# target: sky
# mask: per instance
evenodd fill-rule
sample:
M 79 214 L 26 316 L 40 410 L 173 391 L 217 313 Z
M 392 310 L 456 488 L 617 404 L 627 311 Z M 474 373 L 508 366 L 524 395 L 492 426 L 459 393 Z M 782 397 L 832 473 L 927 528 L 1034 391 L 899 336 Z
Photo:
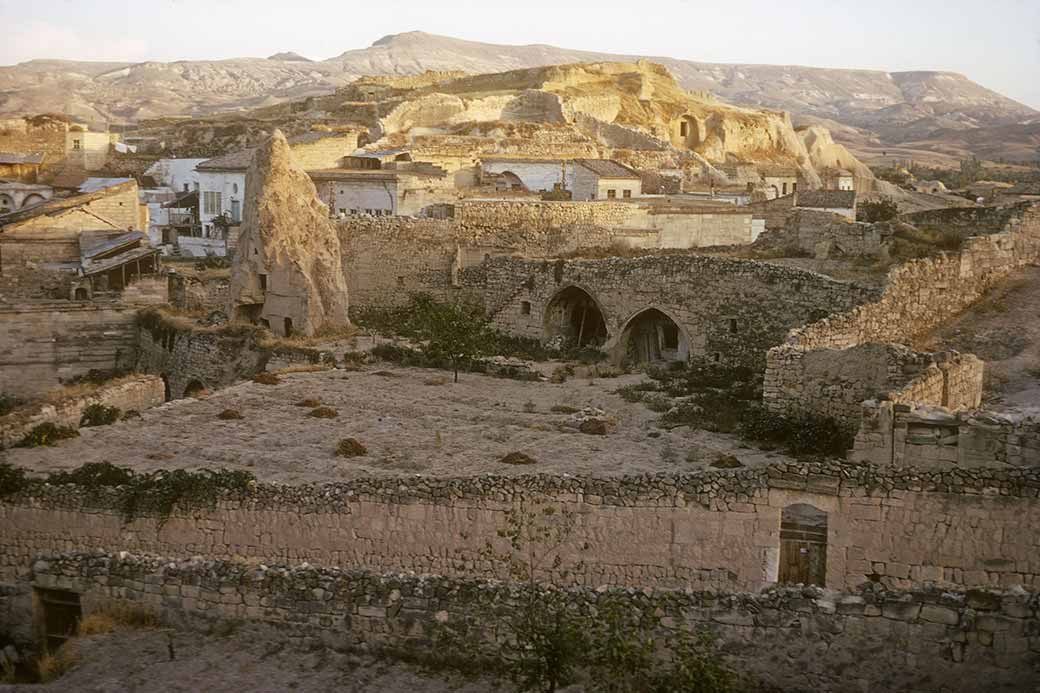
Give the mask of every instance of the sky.
M 943 70 L 959 72 L 989 88 L 1040 109 L 1040 0 L 989 0 L 983 3 L 960 0 L 729 0 L 656 0 L 651 3 L 609 0 L 520 0 L 516 2 L 383 0 L 363 2 L 355 0 L 49 0 L 0 0 L 0 21 L 5 37 L 0 43 L 0 66 L 37 58 L 126 61 L 261 57 L 291 49 L 313 59 L 327 59 L 350 49 L 365 47 L 384 35 L 415 30 L 492 43 L 544 43 L 572 49 L 670 57 L 710 62 L 781 64 L 888 70 Z

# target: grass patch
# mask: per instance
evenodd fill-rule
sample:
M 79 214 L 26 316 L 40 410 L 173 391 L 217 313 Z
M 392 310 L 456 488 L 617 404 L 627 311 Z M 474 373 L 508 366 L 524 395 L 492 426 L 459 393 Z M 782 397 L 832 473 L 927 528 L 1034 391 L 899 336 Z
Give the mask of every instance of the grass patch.
M 267 385 L 277 385 L 281 383 L 281 379 L 275 373 L 267 372 L 263 372 L 256 374 L 253 378 L 253 382 L 258 384 Z
M 552 406 L 550 410 L 552 413 L 563 414 L 573 414 L 578 413 L 581 409 L 568 405 L 558 404 Z
M 323 403 L 318 399 L 311 398 L 307 398 L 300 401 L 296 402 L 294 406 L 300 407 L 313 408 L 320 407 Z
M 69 640 L 60 647 L 54 653 L 44 652 L 37 661 L 38 676 L 41 683 L 48 683 L 59 679 L 80 662 L 78 647 L 74 640 Z
M 367 455 L 367 448 L 355 438 L 344 438 L 338 442 L 335 455 L 339 457 L 350 458 Z
M 524 453 L 517 451 L 515 451 L 507 454 L 498 460 L 498 463 L 519 466 L 532 465 L 538 463 L 535 459 Z
M 27 448 L 56 446 L 60 441 L 74 438 L 80 435 L 76 429 L 51 422 L 45 422 L 34 427 L 30 432 L 26 434 L 17 446 Z
M 241 420 L 245 417 L 236 409 L 229 409 L 225 409 L 218 414 L 217 418 L 221 420 Z
M 308 416 L 315 418 L 328 419 L 332 419 L 338 417 L 338 412 L 333 408 L 325 406 L 320 406 L 309 412 Z

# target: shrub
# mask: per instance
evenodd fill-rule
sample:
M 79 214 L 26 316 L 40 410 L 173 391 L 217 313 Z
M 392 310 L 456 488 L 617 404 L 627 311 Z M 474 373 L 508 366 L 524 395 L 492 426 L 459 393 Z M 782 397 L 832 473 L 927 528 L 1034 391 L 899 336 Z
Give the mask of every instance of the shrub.
M 716 460 L 712 462 L 710 466 L 722 469 L 727 469 L 740 468 L 744 466 L 739 459 L 732 455 L 726 455 L 724 454 L 719 456 Z
M 812 455 L 843 456 L 852 445 L 855 433 L 848 427 L 834 419 L 809 413 L 793 414 L 783 414 L 769 411 L 759 404 L 748 409 L 740 427 L 741 434 L 751 440 L 782 445 L 793 455 Z
M 344 364 L 358 366 L 367 363 L 369 357 L 367 353 L 362 351 L 345 351 L 342 358 Z
M 53 653 L 45 652 L 37 661 L 37 667 L 40 683 L 47 683 L 57 680 L 79 663 L 79 654 L 74 640 L 68 640 Z
M 530 400 L 525 401 L 523 405 L 523 411 L 527 413 L 534 413 L 536 410 L 536 406 L 534 402 Z
M 86 487 L 117 487 L 127 485 L 134 481 L 135 475 L 130 469 L 116 466 L 106 462 L 100 463 L 87 463 L 71 471 L 56 472 L 49 475 L 47 482 L 56 485 L 74 484 Z
M 322 405 L 321 401 L 317 399 L 311 398 L 307 398 L 295 403 L 295 406 L 300 407 L 314 408 Z
M 524 453 L 518 451 L 514 451 L 506 455 L 499 459 L 499 463 L 514 465 L 529 465 L 536 464 L 537 461 Z
M 336 451 L 336 455 L 340 457 L 349 458 L 367 455 L 367 448 L 355 438 L 346 438 L 339 441 Z
M 895 218 L 899 213 L 899 206 L 895 201 L 888 197 L 881 197 L 876 200 L 859 202 L 857 216 L 859 220 L 869 223 L 874 223 L 888 221 Z
M 188 511 L 214 507 L 218 499 L 225 491 L 246 492 L 255 482 L 255 477 L 250 472 L 220 469 L 215 471 L 203 470 L 194 473 L 186 470 L 159 471 L 151 474 L 135 475 L 123 499 L 122 508 L 124 519 L 128 523 L 143 515 L 152 515 L 158 517 L 160 526 L 164 524 L 175 508 L 180 507 Z
M 552 406 L 550 410 L 552 413 L 565 414 L 572 414 L 576 413 L 581 410 L 577 408 L 569 405 L 560 404 Z
M 470 363 L 476 358 L 489 352 L 494 343 L 495 336 L 486 319 L 482 308 L 475 304 L 438 302 L 426 295 L 413 295 L 410 308 L 411 316 L 406 330 L 421 344 L 420 351 L 433 362 L 445 360 L 450 363 L 456 383 L 461 363 Z
M 275 374 L 267 372 L 262 372 L 255 375 L 252 382 L 265 385 L 277 385 L 281 383 L 281 379 Z
M 567 364 L 554 368 L 550 376 L 549 381 L 550 383 L 561 384 L 565 382 L 570 377 L 574 375 L 575 371 L 572 365 Z
M 63 440 L 74 438 L 79 436 L 78 431 L 70 427 L 55 424 L 52 422 L 46 422 L 36 426 L 28 433 L 23 438 L 17 447 L 29 447 L 27 448 L 52 446 Z
M 80 422 L 80 427 L 88 427 L 109 425 L 119 420 L 121 412 L 121 410 L 115 407 L 109 407 L 99 403 L 94 403 L 89 405 L 83 410 Z
M 320 406 L 309 412 L 308 416 L 315 418 L 330 419 L 338 417 L 338 412 L 333 408 L 325 406 Z
M 218 414 L 217 418 L 221 420 L 240 420 L 244 418 L 242 414 L 236 409 L 232 409 L 228 408 L 230 409 L 225 409 Z
M 16 467 L 6 462 L 0 462 L 0 497 L 17 493 L 25 488 L 29 483 L 25 470 L 19 467 Z
M 159 620 L 154 614 L 135 605 L 115 604 L 110 604 L 99 610 L 93 612 L 82 619 L 76 633 L 81 636 L 109 633 L 122 629 L 141 629 L 154 628 L 159 625 Z

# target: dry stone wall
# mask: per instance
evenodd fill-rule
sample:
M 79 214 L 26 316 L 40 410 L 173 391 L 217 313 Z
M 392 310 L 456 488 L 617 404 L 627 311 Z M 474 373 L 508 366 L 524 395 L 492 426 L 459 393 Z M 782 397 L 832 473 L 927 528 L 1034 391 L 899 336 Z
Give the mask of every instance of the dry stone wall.
M 844 693 L 850 690 L 972 692 L 984 690 L 1027 690 L 1038 680 L 1036 633 L 1040 625 L 1037 594 L 1018 591 L 887 591 L 872 585 L 862 590 L 838 593 L 812 589 L 773 589 L 760 594 L 573 589 L 555 594 L 574 612 L 587 613 L 619 601 L 649 618 L 661 619 L 659 637 L 667 638 L 677 631 L 713 633 L 728 664 L 759 686 L 771 689 Z M 7 591 L 9 622 L 21 626 L 17 634 L 28 639 L 32 620 L 31 587 L 78 592 L 85 613 L 128 605 L 158 615 L 164 622 L 201 630 L 222 621 L 259 623 L 270 628 L 270 637 L 283 642 L 353 648 L 464 658 L 469 661 L 495 658 L 504 619 L 523 607 L 524 593 L 518 588 L 496 583 L 409 574 L 380 574 L 315 567 L 291 567 L 139 556 L 124 554 L 64 554 L 40 556 L 22 581 Z
M 361 479 L 344 483 L 298 486 L 259 484 L 246 495 L 225 497 L 214 509 L 175 513 L 164 522 L 149 517 L 124 522 L 120 491 L 42 484 L 0 500 L 0 582 L 13 580 L 42 552 L 85 550 L 147 552 L 171 556 L 364 569 L 504 578 L 503 565 L 482 553 L 487 542 L 508 549 L 496 530 L 506 526 L 505 512 L 523 503 L 547 502 L 574 513 L 575 531 L 560 553 L 566 567 L 579 567 L 555 578 L 563 585 L 758 590 L 777 581 L 781 559 L 780 521 L 783 508 L 807 503 L 827 513 L 826 587 L 851 590 L 871 579 L 891 588 L 1040 586 L 1040 560 L 1035 539 L 1040 531 L 1040 469 L 926 471 L 876 467 L 834 462 L 699 473 L 608 478 L 535 476 L 513 477 Z
M 692 255 L 676 255 L 626 259 L 534 261 L 503 257 L 493 258 L 463 277 L 463 285 L 482 292 L 489 314 L 500 329 L 519 336 L 541 339 L 546 336 L 546 317 L 554 299 L 568 287 L 579 287 L 595 300 L 606 322 L 608 337 L 605 348 L 623 355 L 627 328 L 634 317 L 653 307 L 671 318 L 685 335 L 693 360 L 763 367 L 767 349 L 780 343 L 791 328 L 876 298 L 876 290 L 810 272 L 754 261 Z

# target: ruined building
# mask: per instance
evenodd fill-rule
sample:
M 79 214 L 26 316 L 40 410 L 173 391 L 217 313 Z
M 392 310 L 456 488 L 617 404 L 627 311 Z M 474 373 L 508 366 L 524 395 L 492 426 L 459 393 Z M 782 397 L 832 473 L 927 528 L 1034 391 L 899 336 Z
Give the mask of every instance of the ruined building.
M 339 240 L 325 205 L 319 201 L 314 184 L 293 158 L 286 137 L 278 130 L 257 149 L 246 177 L 245 190 L 246 201 L 239 248 L 232 270 L 229 315 L 267 326 L 276 334 L 287 336 L 296 333 L 312 335 L 322 328 L 347 325 L 347 284 L 342 270 Z

